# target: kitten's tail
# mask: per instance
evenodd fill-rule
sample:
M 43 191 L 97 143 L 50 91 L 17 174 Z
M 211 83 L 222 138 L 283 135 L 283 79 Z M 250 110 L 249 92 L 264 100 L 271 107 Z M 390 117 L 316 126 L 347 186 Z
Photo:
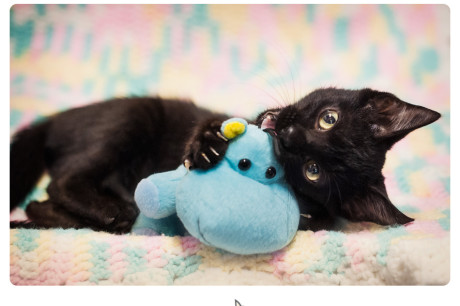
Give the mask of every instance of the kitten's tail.
M 46 120 L 18 132 L 14 135 L 10 147 L 10 211 L 20 204 L 38 181 L 45 169 L 44 151 L 47 134 L 50 124 L 50 120 Z

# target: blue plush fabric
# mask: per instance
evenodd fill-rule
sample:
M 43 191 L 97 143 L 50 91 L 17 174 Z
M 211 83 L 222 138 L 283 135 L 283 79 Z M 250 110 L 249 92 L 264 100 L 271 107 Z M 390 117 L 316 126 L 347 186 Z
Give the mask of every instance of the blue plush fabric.
M 283 169 L 276 160 L 272 148 L 272 137 L 253 125 L 248 125 L 243 119 L 231 119 L 223 123 L 223 128 L 228 124 L 237 120 L 246 126 L 244 133 L 231 140 L 224 159 L 215 167 L 207 171 L 195 170 L 189 172 L 182 166 L 173 171 L 151 175 L 139 183 L 135 193 L 135 199 L 141 211 L 141 215 L 135 225 L 135 232 L 140 233 L 151 230 L 158 233 L 167 233 L 164 229 L 164 218 L 168 216 L 172 221 L 177 215 L 189 233 L 205 244 L 238 254 L 252 254 L 273 252 L 287 245 L 295 235 L 300 217 L 298 207 L 292 192 L 285 181 Z M 251 161 L 251 166 L 243 171 L 238 165 L 243 158 Z M 275 168 L 276 174 L 272 177 L 267 177 L 266 172 L 269 167 Z
M 187 171 L 182 165 L 177 170 L 155 174 L 141 181 L 135 191 L 135 200 L 141 212 L 147 217 L 156 219 L 160 219 L 172 215 L 176 210 L 175 206 L 176 200 L 175 196 L 177 185 L 182 178 L 183 178 Z

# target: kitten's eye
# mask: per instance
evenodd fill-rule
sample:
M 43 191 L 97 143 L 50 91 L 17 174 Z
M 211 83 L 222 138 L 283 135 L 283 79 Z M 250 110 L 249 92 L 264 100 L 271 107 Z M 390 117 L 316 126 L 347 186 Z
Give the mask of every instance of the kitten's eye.
M 251 167 L 251 161 L 248 159 L 241 159 L 238 164 L 238 168 L 241 170 L 246 171 Z
M 304 167 L 304 173 L 306 178 L 311 181 L 314 182 L 318 180 L 320 176 L 320 169 L 318 165 L 313 161 L 309 161 Z
M 319 123 L 320 128 L 324 130 L 328 130 L 333 127 L 336 123 L 338 119 L 338 114 L 337 112 L 332 110 L 328 110 L 322 114 L 320 118 Z

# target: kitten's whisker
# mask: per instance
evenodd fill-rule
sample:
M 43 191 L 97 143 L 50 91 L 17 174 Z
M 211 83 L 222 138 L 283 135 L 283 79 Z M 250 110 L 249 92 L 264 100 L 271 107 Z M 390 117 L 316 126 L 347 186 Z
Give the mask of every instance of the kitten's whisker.
M 331 184 L 330 179 L 328 179 L 328 183 L 329 187 L 328 197 L 326 201 L 326 205 L 328 204 L 330 199 L 332 188 L 331 189 Z
M 283 91 L 280 91 L 279 88 L 283 85 L 278 82 L 275 82 L 278 84 L 274 84 L 266 77 L 265 77 L 260 73 L 254 73 L 254 76 L 263 80 L 265 84 L 267 84 L 275 91 L 278 96 L 280 96 L 281 100 L 282 103 L 278 103 L 278 105 L 283 107 L 286 106 L 286 98 L 285 94 L 287 94 Z M 268 72 L 268 69 L 265 69 L 266 72 L 270 74 L 271 74 L 269 70 Z
M 296 91 L 293 71 L 292 66 L 289 61 L 288 58 L 292 58 L 287 55 L 286 50 L 273 43 L 267 43 L 270 45 L 275 49 L 276 49 L 278 53 L 281 57 L 285 64 L 289 70 L 290 75 L 292 83 L 292 87 L 294 96 L 294 100 L 287 101 L 290 102 L 284 106 L 286 106 L 289 104 L 295 103 L 297 100 L 296 95 Z M 297 50 L 293 50 L 295 59 L 297 52 Z M 290 94 L 289 97 L 290 99 Z
M 263 91 L 272 98 L 279 106 L 284 107 L 296 102 L 297 96 L 294 74 L 292 66 L 288 60 L 289 58 L 285 50 L 281 48 L 277 45 L 270 42 L 264 42 L 271 47 L 266 52 L 265 56 L 270 57 L 269 50 L 276 50 L 276 57 L 280 57 L 284 63 L 284 67 L 279 67 L 283 70 L 288 69 L 290 75 L 292 88 L 290 90 L 288 85 L 283 77 L 285 73 L 281 73 L 274 64 L 270 64 L 270 61 L 268 61 L 268 65 L 261 71 L 256 72 L 252 72 L 249 76 L 259 78 L 271 87 L 281 99 L 281 103 L 265 90 Z M 275 77 L 268 78 L 263 74 L 275 75 Z M 294 50 L 294 58 L 297 54 L 297 50 Z M 295 95 L 292 98 L 291 94 Z
M 286 84 L 281 82 L 281 81 L 278 76 L 282 75 L 278 69 L 275 68 L 277 67 L 271 66 L 270 67 L 268 67 L 274 70 L 275 70 L 275 77 L 271 79 L 276 81 L 276 86 L 279 86 L 281 89 L 283 93 L 283 99 L 282 99 L 284 103 L 282 106 L 285 106 L 289 104 L 290 96 L 289 98 L 289 93 L 288 89 L 286 92 Z M 278 47 L 274 45 L 269 43 L 273 47 L 277 49 L 278 53 L 280 53 Z M 274 86 L 272 83 L 272 81 L 267 81 L 268 84 L 272 86 Z M 267 72 L 273 75 L 273 73 L 267 69 Z M 285 58 L 283 55 L 283 59 L 285 60 Z
M 296 91 L 295 87 L 294 76 L 289 61 L 287 61 L 285 57 L 283 58 L 289 70 L 290 75 L 292 83 L 292 87 L 294 96 L 294 99 L 289 103 L 295 103 L 296 101 Z
M 343 206 L 343 204 L 340 190 L 339 186 L 335 178 L 334 181 L 334 182 L 337 188 L 338 194 L 339 194 L 339 198 L 341 206 L 342 208 Z
M 282 107 L 283 105 L 283 103 L 282 103 L 271 95 L 270 93 L 262 88 L 261 88 L 258 86 L 251 84 L 251 86 L 253 86 L 258 89 L 262 91 L 267 95 L 273 99 L 276 103 L 276 105 Z
M 285 106 L 286 104 L 286 99 L 289 98 L 286 92 L 285 88 L 285 84 L 281 83 L 277 77 L 269 79 L 269 78 L 263 76 L 259 73 L 255 73 L 254 75 L 264 80 L 265 84 L 268 84 L 281 98 L 282 104 L 281 102 L 280 106 Z M 271 66 L 268 66 L 270 67 L 264 69 L 267 74 L 272 75 L 273 75 L 273 71 L 270 70 L 275 70 L 276 74 L 274 75 L 280 75 L 280 72 Z M 275 82 L 272 81 L 274 80 Z
M 270 86 L 278 86 L 281 90 L 283 94 L 282 96 L 282 100 L 283 104 L 280 106 L 284 107 L 290 104 L 289 100 L 290 100 L 289 90 L 287 89 L 286 84 L 281 82 L 280 78 L 276 77 L 274 79 L 277 85 L 271 84 L 273 82 L 269 81 L 268 82 Z M 275 71 L 279 74 L 277 75 L 281 75 L 282 74 L 278 71 Z M 276 87 L 272 87 L 274 88 Z
M 300 99 L 304 97 L 308 91 L 309 86 L 307 85 L 306 85 L 304 90 L 304 83 L 303 81 L 305 76 L 304 68 L 303 70 L 301 65 L 298 70 L 298 74 L 299 94 L 300 95 L 299 98 Z M 302 60 L 304 60 L 302 56 Z M 308 81 L 308 76 L 307 79 Z
M 253 72 L 251 75 L 255 77 L 259 78 L 263 80 L 265 84 L 268 84 L 276 93 L 281 99 L 283 103 L 278 104 L 281 106 L 285 106 L 287 105 L 286 101 L 287 97 L 288 99 L 290 98 L 286 95 L 286 91 L 285 84 L 281 83 L 278 78 L 273 78 L 272 76 L 271 80 L 266 77 L 263 76 L 262 73 L 272 75 L 274 75 L 272 71 L 269 70 L 274 69 L 276 70 L 273 66 L 270 65 L 266 67 L 260 72 Z M 280 75 L 279 71 L 277 70 L 275 75 Z M 275 80 L 275 82 L 272 81 Z M 272 84 L 275 83 L 277 84 Z
M 272 95 L 268 92 L 260 87 L 250 83 L 240 82 L 231 82 L 227 84 L 231 85 L 246 86 L 248 86 L 253 87 L 261 91 L 273 100 L 277 106 L 282 106 L 282 103 Z M 264 103 L 263 106 L 266 107 L 267 105 L 267 103 Z M 269 106 L 271 104 L 269 103 L 268 103 Z

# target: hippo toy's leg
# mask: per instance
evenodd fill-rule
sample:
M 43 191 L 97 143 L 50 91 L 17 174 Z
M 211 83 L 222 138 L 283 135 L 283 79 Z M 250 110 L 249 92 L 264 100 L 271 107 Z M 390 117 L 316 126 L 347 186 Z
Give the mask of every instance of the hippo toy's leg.
M 133 227 L 132 232 L 136 234 L 151 235 L 164 234 L 170 236 L 181 234 L 183 231 L 183 226 L 177 216 L 176 211 L 175 193 L 179 182 L 188 171 L 181 165 L 177 170 L 152 175 L 142 180 L 138 185 L 135 191 L 135 200 L 140 210 L 140 213 Z
M 173 214 L 176 212 L 175 196 L 177 185 L 186 173 L 186 170 L 184 166 L 180 166 L 177 170 L 162 173 L 154 174 L 142 180 L 138 185 L 135 191 L 135 200 L 142 214 L 149 218 L 158 219 L 164 218 Z

